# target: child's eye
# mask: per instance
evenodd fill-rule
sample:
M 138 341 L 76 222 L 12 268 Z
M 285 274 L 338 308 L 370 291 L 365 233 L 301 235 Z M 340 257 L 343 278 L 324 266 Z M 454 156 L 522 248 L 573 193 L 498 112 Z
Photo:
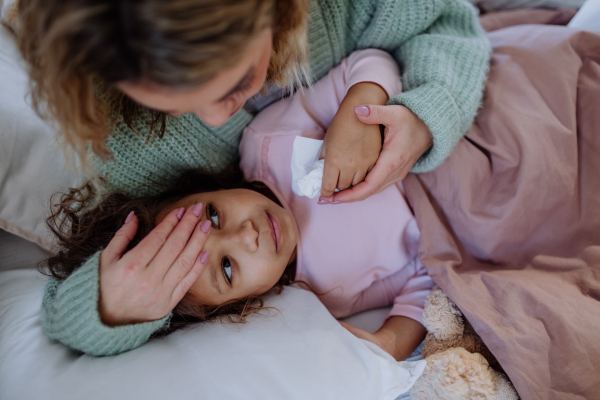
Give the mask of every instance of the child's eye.
M 231 281 L 232 269 L 230 261 L 228 257 L 224 257 L 222 261 L 222 268 L 225 278 L 229 285 L 231 285 Z
M 219 218 L 218 214 L 216 210 L 212 205 L 208 205 L 208 216 L 213 224 L 217 227 L 219 227 Z

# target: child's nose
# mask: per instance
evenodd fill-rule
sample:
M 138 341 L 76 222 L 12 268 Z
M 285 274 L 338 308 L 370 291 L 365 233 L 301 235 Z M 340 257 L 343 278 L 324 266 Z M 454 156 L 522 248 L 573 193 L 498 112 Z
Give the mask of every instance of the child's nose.
M 255 252 L 258 248 L 258 240 L 259 234 L 250 220 L 245 220 L 241 225 L 238 233 L 240 240 L 247 249 L 248 251 Z

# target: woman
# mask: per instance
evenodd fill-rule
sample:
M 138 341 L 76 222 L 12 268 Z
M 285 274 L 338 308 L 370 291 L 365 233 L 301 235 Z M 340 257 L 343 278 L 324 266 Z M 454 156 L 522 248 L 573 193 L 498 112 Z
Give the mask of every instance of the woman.
M 151 183 L 170 181 L 183 169 L 203 167 L 216 172 L 235 160 L 241 132 L 256 112 L 286 93 L 283 88 L 295 87 L 320 78 L 356 48 L 375 47 L 389 51 L 403 67 L 404 92 L 391 97 L 386 107 L 376 107 L 350 99 L 343 101 L 326 134 L 322 155 L 326 160 L 321 200 L 333 203 L 361 200 L 404 178 L 408 171 L 421 172 L 433 169 L 443 161 L 472 122 L 480 102 L 489 59 L 489 45 L 472 6 L 462 1 L 439 0 L 329 1 L 282 0 L 112 1 L 103 2 L 20 0 L 20 47 L 30 67 L 34 104 L 59 123 L 65 141 L 84 153 L 89 142 L 93 152 L 106 160 L 111 152 L 113 160 L 95 163 L 98 173 L 107 180 L 110 189 L 138 196 L 157 192 Z M 125 281 L 114 281 L 100 274 L 100 293 L 88 294 L 91 305 L 98 296 L 119 299 L 122 307 L 141 307 L 149 302 L 158 303 L 163 318 L 170 312 L 170 299 L 184 296 L 181 287 L 189 287 L 190 273 L 171 286 L 141 290 L 142 283 L 134 273 Z M 83 336 L 97 334 L 131 335 L 124 348 L 138 345 L 164 322 L 160 320 L 109 328 L 89 313 L 85 329 L 76 331 Z M 161 233 L 165 238 L 175 235 L 185 242 L 193 235 L 178 226 Z M 168 269 L 181 253 L 181 246 L 168 249 Z M 377 133 L 379 124 L 387 125 L 383 149 Z M 58 297 L 53 311 L 59 313 L 66 303 Z M 261 87 L 266 95 L 246 103 Z M 61 294 L 69 293 L 69 280 L 63 281 Z M 187 113 L 174 118 L 165 114 Z M 335 187 L 342 191 L 333 196 Z M 61 338 L 73 333 L 63 332 Z

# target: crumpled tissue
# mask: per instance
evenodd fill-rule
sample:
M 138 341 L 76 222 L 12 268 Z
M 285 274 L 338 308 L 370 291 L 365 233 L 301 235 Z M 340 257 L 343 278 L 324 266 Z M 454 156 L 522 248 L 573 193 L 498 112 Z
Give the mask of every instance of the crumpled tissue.
M 313 198 L 320 194 L 324 167 L 324 160 L 319 160 L 321 149 L 323 144 L 323 140 L 312 139 L 298 136 L 294 139 L 291 164 L 292 176 L 292 190 L 297 195 Z

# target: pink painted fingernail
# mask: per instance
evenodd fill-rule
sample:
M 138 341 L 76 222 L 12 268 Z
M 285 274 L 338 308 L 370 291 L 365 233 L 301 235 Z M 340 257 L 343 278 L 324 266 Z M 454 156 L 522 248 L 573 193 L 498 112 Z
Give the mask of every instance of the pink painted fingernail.
M 209 232 L 211 228 L 211 224 L 210 220 L 205 220 L 200 223 L 200 228 L 204 233 L 208 233 Z
M 323 200 L 319 200 L 317 203 L 317 204 L 322 205 L 326 205 L 331 204 L 330 202 Z
M 200 254 L 199 258 L 201 263 L 205 265 L 208 260 L 209 256 L 209 252 L 204 252 Z
M 367 117 L 370 115 L 370 111 L 368 107 L 366 106 L 357 106 L 353 108 L 356 114 Z
M 131 211 L 126 218 L 125 222 L 123 223 L 125 224 L 129 223 L 132 219 L 134 215 L 134 211 Z
M 192 211 L 193 213 L 196 217 L 200 217 L 202 211 L 203 205 L 202 203 L 197 203 L 192 207 Z
M 332 204 L 336 205 L 337 204 L 342 204 L 342 201 L 335 201 L 330 204 Z
M 185 208 L 182 207 L 178 209 L 176 215 L 179 220 L 181 220 L 185 212 Z

